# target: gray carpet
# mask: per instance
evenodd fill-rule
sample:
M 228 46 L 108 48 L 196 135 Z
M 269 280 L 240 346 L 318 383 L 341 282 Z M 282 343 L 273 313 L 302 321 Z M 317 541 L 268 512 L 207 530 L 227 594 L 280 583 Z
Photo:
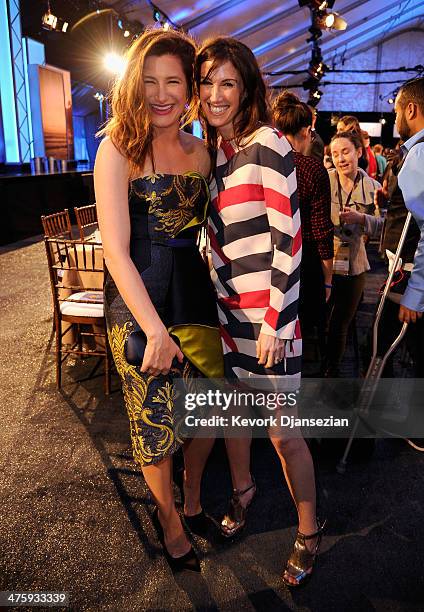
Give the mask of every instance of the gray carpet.
M 295 514 L 277 460 L 267 440 L 256 440 L 253 447 L 253 468 L 260 492 L 250 512 L 248 526 L 239 542 L 223 542 L 215 535 L 208 541 L 195 538 L 203 569 L 202 575 L 182 574 L 174 578 L 165 560 L 148 516 L 153 506 L 145 486 L 132 461 L 127 421 L 117 378 L 113 379 L 114 394 L 105 399 L 101 367 L 94 378 L 87 378 L 94 365 L 90 360 L 69 362 L 65 367 L 62 393 L 56 391 L 54 379 L 50 288 L 42 243 L 29 243 L 0 249 L 1 307 L 0 344 L 2 352 L 0 479 L 1 513 L 0 540 L 0 590 L 68 591 L 71 610 L 151 611 L 216 610 L 310 610 L 327 612 L 423 610 L 424 606 L 424 470 L 424 457 L 401 441 L 380 440 L 371 463 L 352 463 L 344 477 L 335 472 L 333 463 L 319 446 L 315 450 L 319 474 L 321 506 L 329 521 L 313 580 L 299 592 L 289 592 L 279 578 L 295 536 Z M 226 507 L 230 485 L 223 443 L 218 441 L 210 459 L 204 481 L 204 506 L 217 519 Z M 369 325 L 370 316 L 365 307 L 362 324 Z

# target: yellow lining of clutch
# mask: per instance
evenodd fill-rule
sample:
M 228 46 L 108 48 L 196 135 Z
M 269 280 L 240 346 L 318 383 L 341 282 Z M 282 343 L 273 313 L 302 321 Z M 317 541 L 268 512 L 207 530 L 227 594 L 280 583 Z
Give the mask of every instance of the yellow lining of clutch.
M 199 371 L 208 378 L 222 378 L 224 374 L 223 353 L 220 335 L 218 328 L 197 324 L 189 324 L 185 325 L 174 325 L 167 330 L 178 338 L 182 352 Z

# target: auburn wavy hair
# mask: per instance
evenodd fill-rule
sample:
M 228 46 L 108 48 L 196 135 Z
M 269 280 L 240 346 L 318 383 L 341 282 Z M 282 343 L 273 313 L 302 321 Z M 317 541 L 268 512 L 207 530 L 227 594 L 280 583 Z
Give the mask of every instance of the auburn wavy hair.
M 152 56 L 158 57 L 169 54 L 180 59 L 187 84 L 187 103 L 185 112 L 181 118 L 181 127 L 191 122 L 197 116 L 197 97 L 193 86 L 194 78 L 194 64 L 196 52 L 196 45 L 191 37 L 177 30 L 153 29 L 148 29 L 132 43 L 127 52 L 126 57 L 127 62 L 125 72 L 113 85 L 110 94 L 111 116 L 103 128 L 98 132 L 96 136 L 109 136 L 116 148 L 129 160 L 131 173 L 143 167 L 146 159 L 150 157 L 154 171 L 154 163 L 152 143 L 153 139 L 153 129 L 143 93 L 143 68 L 145 59 Z
M 240 145 L 241 140 L 252 135 L 261 124 L 271 125 L 271 115 L 267 88 L 256 59 L 250 48 L 234 38 L 221 36 L 208 40 L 204 43 L 198 52 L 195 63 L 195 80 L 198 93 L 199 93 L 202 81 L 201 70 L 202 64 L 207 61 L 213 61 L 208 76 L 220 65 L 229 61 L 239 73 L 242 80 L 244 92 L 240 104 L 240 112 L 234 123 L 235 144 Z M 200 106 L 199 114 L 205 129 L 207 143 L 213 152 L 217 149 L 218 134 L 216 129 L 208 124 Z

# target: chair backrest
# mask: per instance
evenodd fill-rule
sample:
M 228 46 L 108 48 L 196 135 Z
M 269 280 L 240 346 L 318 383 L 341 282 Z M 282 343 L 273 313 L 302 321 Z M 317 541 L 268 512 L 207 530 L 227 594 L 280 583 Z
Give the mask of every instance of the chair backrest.
M 41 220 L 45 237 L 52 238 L 59 238 L 72 239 L 72 229 L 68 209 L 66 209 L 62 212 L 56 213 L 49 215 L 41 216 Z
M 80 207 L 74 207 L 74 211 L 80 235 L 80 240 L 85 240 L 86 235 L 94 230 L 98 228 L 97 214 L 96 205 L 91 205 Z M 89 229 L 87 232 L 87 227 Z
M 59 313 L 60 303 L 68 298 L 71 294 L 79 292 L 102 291 L 104 271 L 103 262 L 103 249 L 100 243 L 50 238 L 45 237 L 45 244 L 55 311 Z M 93 300 L 87 299 L 88 304 Z

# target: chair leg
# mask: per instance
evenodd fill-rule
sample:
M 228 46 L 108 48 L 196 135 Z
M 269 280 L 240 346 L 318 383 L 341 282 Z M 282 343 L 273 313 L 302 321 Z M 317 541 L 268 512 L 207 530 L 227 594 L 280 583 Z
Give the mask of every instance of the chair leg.
M 62 388 L 61 387 L 61 367 L 62 363 L 61 356 L 61 321 L 56 319 L 55 322 L 55 334 L 56 338 L 55 347 L 56 369 L 56 384 L 58 389 Z
M 77 328 L 78 346 L 79 351 L 82 352 L 82 343 L 81 328 L 80 324 L 77 324 L 76 328 Z M 80 358 L 82 357 L 80 354 Z

